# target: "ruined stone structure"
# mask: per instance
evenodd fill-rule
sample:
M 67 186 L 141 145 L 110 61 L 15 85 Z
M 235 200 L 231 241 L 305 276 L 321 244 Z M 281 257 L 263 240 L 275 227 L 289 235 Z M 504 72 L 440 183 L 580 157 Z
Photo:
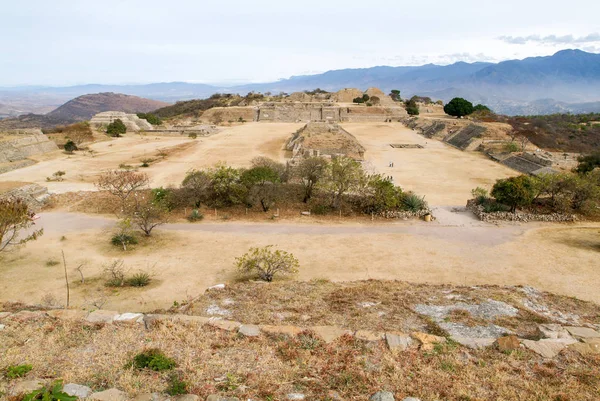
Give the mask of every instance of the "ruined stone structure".
M 34 160 L 29 158 L 58 150 L 58 146 L 38 129 L 27 129 L 25 130 L 16 130 L 3 133 L 0 133 L 0 174 L 20 168 L 29 166 L 35 164 Z
M 103 112 L 97 114 L 90 120 L 90 124 L 96 127 L 96 128 L 108 125 L 117 119 L 120 119 L 126 126 L 128 131 L 154 130 L 154 127 L 144 119 L 140 119 L 136 114 L 128 114 L 123 112 L 113 111 L 109 111 Z
M 45 204 L 49 195 L 47 188 L 36 184 L 27 184 L 0 194 L 0 199 L 22 199 L 28 206 L 31 211 L 39 212 Z
M 286 149 L 292 152 L 292 161 L 295 162 L 302 158 L 324 156 L 329 157 L 342 155 L 353 158 L 357 160 L 363 160 L 365 149 L 354 136 L 335 123 L 323 122 L 311 122 L 296 132 L 286 145 Z
M 556 172 L 551 167 L 553 163 L 549 160 L 530 153 L 522 153 L 518 154 L 511 154 L 504 158 L 495 157 L 495 159 L 501 163 L 513 169 L 525 174 L 536 175 L 547 173 L 552 173 Z

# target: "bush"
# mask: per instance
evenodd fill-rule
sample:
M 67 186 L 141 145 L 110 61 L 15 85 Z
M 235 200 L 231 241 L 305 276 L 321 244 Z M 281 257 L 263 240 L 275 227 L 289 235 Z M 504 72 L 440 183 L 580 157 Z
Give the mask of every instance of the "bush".
M 204 217 L 204 215 L 197 209 L 193 209 L 191 213 L 187 216 L 187 220 L 191 222 L 201 221 Z
M 190 132 L 188 135 L 188 137 L 192 139 L 196 139 L 197 137 L 197 133 L 193 132 Z
M 485 202 L 488 196 L 488 191 L 485 189 L 481 187 L 477 187 L 471 191 L 471 193 L 477 204 L 479 205 Z
M 120 119 L 116 119 L 107 126 L 107 130 L 106 133 L 111 136 L 114 137 L 120 137 L 121 135 L 126 133 L 127 129 L 124 123 Z
M 139 119 L 144 119 L 147 121 L 152 125 L 161 125 L 162 121 L 159 117 L 154 114 L 150 113 L 138 113 L 137 115 Z
M 277 250 L 272 250 L 272 245 L 261 248 L 251 248 L 248 253 L 244 254 L 242 257 L 236 258 L 236 263 L 238 271 L 243 275 L 252 274 L 256 274 L 260 280 L 271 282 L 276 274 L 280 274 L 284 275 L 298 273 L 299 262 L 293 255 L 285 251 Z
M 505 151 L 510 153 L 517 152 L 519 151 L 519 147 L 517 143 L 510 141 L 512 142 L 508 142 L 504 145 L 504 149 Z
M 34 223 L 31 218 L 32 212 L 24 201 L 20 199 L 0 199 L 0 252 L 2 252 L 10 246 L 16 246 L 24 244 L 29 241 L 36 240 L 39 236 L 43 235 L 43 229 L 33 231 L 29 230 Z M 22 235 L 24 231 L 26 234 Z
M 65 143 L 64 148 L 64 149 L 67 153 L 71 154 L 76 150 L 78 149 L 76 144 L 71 140 L 69 140 Z
M 10 380 L 18 378 L 23 377 L 29 372 L 32 370 L 32 365 L 24 364 L 22 365 L 12 365 L 8 366 L 5 370 L 5 376 Z
M 512 212 L 516 212 L 516 208 L 530 205 L 535 196 L 535 186 L 532 179 L 528 176 L 522 175 L 520 176 L 497 180 L 491 192 L 491 194 L 497 201 L 510 207 Z
M 578 157 L 578 165 L 575 170 L 577 172 L 583 174 L 592 171 L 596 168 L 600 167 L 600 150 L 589 155 L 583 156 Z
M 427 203 L 424 199 L 424 197 L 420 197 L 413 193 L 407 193 L 402 197 L 402 202 L 404 209 L 413 212 L 418 212 L 427 208 Z
M 412 116 L 417 115 L 419 115 L 419 108 L 417 102 L 419 98 L 417 96 L 413 96 L 413 97 L 405 102 L 405 107 L 408 114 Z
M 133 360 L 131 364 L 134 368 L 139 369 L 148 369 L 159 372 L 173 369 L 176 365 L 175 361 L 171 358 L 165 356 L 163 352 L 156 348 L 146 350 L 136 355 Z
M 444 112 L 449 115 L 457 117 L 462 117 L 473 113 L 474 109 L 472 103 L 462 98 L 457 98 L 452 99 L 449 103 L 444 106 Z
M 362 97 L 358 97 L 353 99 L 353 103 L 361 104 L 366 102 L 365 101 Z
M 144 287 L 150 284 L 151 280 L 151 277 L 149 273 L 144 272 L 140 272 L 135 274 L 126 280 L 126 284 L 129 286 L 134 287 Z
M 111 244 L 115 246 L 121 246 L 125 247 L 129 245 L 134 245 L 138 244 L 138 242 L 134 235 L 128 234 L 115 234 L 111 239 Z
M 104 267 L 104 273 L 108 275 L 108 279 L 105 285 L 109 287 L 122 287 L 125 283 L 125 273 L 124 264 L 123 260 L 115 260 L 109 264 Z
M 169 379 L 169 384 L 165 391 L 167 394 L 173 396 L 185 394 L 187 393 L 188 383 L 182 380 L 176 375 L 171 375 Z
M 330 205 L 326 204 L 316 204 L 311 207 L 311 213 L 317 215 L 325 215 L 330 213 L 333 212 L 334 208 Z

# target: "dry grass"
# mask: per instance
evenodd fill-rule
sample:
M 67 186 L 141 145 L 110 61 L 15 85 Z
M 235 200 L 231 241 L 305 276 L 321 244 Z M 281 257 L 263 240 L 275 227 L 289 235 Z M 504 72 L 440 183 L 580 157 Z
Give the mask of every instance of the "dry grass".
M 34 366 L 27 378 L 58 379 L 88 385 L 97 391 L 113 387 L 126 391 L 131 395 L 148 392 L 161 392 L 166 389 L 170 372 L 139 371 L 127 366 L 134 355 L 146 349 L 157 348 L 176 360 L 175 372 L 191 385 L 189 390 L 203 399 L 210 394 L 217 393 L 242 399 L 281 400 L 290 392 L 303 392 L 309 400 L 331 399 L 335 391 L 344 400 L 364 400 L 369 395 L 381 389 L 393 391 L 398 400 L 411 395 L 426 400 L 442 399 L 447 400 L 590 400 L 597 399 L 599 385 L 600 357 L 582 357 L 569 352 L 564 353 L 555 361 L 545 362 L 532 353 L 521 351 L 505 354 L 492 349 L 468 351 L 453 344 L 437 347 L 429 353 L 412 350 L 395 356 L 385 349 L 384 343 L 365 343 L 350 337 L 343 337 L 333 344 L 324 344 L 307 331 L 294 338 L 281 336 L 250 339 L 234 334 L 182 323 L 160 322 L 148 331 L 139 326 L 90 325 L 39 317 L 22 321 L 9 321 L 6 329 L 0 333 L 0 370 L 11 364 L 29 363 Z M 9 382 L 0 378 L 0 391 L 6 391 Z

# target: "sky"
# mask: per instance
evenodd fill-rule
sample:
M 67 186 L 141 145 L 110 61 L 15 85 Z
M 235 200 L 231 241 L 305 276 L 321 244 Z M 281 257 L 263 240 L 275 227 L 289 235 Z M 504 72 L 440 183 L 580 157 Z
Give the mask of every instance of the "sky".
M 334 69 L 369 67 L 379 65 L 449 64 L 458 61 L 499 61 L 552 54 L 561 49 L 574 48 L 600 53 L 600 0 L 555 1 L 507 0 L 499 2 L 464 0 L 460 1 L 348 0 L 306 0 L 293 2 L 281 0 L 161 0 L 101 0 L 26 0 L 18 1 L 2 0 L 0 7 L 0 86 L 39 85 L 63 86 L 93 83 L 116 84 L 183 81 L 187 82 L 229 84 L 273 81 L 295 75 L 315 74 Z

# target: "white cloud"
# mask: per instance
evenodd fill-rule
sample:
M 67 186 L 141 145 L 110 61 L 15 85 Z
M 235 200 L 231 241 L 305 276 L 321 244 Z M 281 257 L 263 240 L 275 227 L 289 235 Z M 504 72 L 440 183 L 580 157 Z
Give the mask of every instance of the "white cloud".
M 564 44 L 577 45 L 591 43 L 600 42 L 600 33 L 591 33 L 587 35 L 576 37 L 572 35 L 565 35 L 561 36 L 553 35 L 542 36 L 540 35 L 518 36 L 501 36 L 497 38 L 505 42 L 505 43 L 521 45 L 526 44 L 531 42 L 546 45 L 566 45 Z

